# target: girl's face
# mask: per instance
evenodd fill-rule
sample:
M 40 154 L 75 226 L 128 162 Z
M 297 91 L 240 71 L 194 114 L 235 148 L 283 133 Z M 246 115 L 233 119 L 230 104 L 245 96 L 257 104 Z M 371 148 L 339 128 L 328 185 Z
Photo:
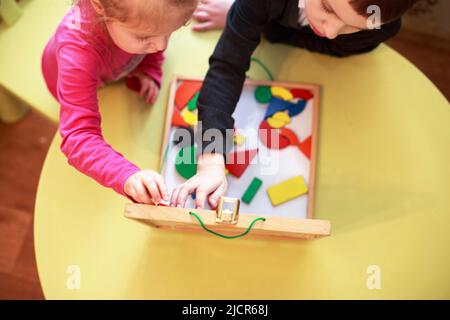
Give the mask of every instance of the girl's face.
M 175 31 L 187 23 L 195 7 L 189 13 L 189 9 L 185 8 L 170 7 L 167 3 L 161 2 L 161 0 L 155 0 L 152 2 L 140 2 L 125 0 L 120 4 L 123 7 L 115 9 L 129 13 L 129 17 L 123 22 L 113 17 L 106 17 L 106 11 L 102 4 L 102 0 L 91 0 L 91 3 L 95 10 L 100 16 L 105 17 L 105 23 L 109 34 L 115 44 L 124 51 L 131 54 L 149 54 L 165 50 L 170 36 Z M 152 13 L 147 17 L 141 15 L 145 12 Z
M 134 26 L 129 23 L 124 23 L 117 20 L 106 21 L 106 26 L 111 37 L 115 44 L 124 51 L 133 54 L 148 54 L 157 52 L 166 49 L 169 38 L 174 31 L 180 27 L 176 26 L 164 26 L 158 30 L 150 28 Z
M 367 24 L 367 18 L 359 15 L 350 4 L 350 0 L 306 0 L 305 12 L 311 27 L 316 34 L 321 37 L 325 37 L 329 39 L 333 39 L 340 35 L 353 33 L 368 29 Z
M 162 23 L 156 28 L 142 24 L 141 26 L 134 25 L 131 21 L 127 23 L 123 23 L 117 20 L 106 21 L 106 24 L 108 31 L 114 43 L 120 48 L 126 52 L 132 54 L 149 54 L 165 50 L 171 34 L 178 29 L 188 22 L 180 19 L 179 19 L 169 19 Z

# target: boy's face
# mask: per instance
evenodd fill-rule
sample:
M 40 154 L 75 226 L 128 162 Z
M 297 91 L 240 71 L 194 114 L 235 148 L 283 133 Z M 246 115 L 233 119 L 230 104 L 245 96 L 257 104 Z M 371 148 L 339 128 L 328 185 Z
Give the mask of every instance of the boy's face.
M 350 0 L 306 0 L 305 12 L 311 27 L 315 33 L 319 36 L 333 39 L 340 35 L 353 33 L 368 29 L 367 24 L 367 18 L 359 15 L 353 8 L 350 3 Z

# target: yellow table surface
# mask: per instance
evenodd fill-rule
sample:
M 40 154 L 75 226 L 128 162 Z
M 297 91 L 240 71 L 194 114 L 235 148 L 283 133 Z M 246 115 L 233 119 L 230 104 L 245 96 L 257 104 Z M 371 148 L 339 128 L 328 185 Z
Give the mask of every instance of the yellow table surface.
M 68 6 L 72 0 L 21 0 L 21 6 L 23 9 L 23 14 L 19 20 L 13 26 L 9 27 L 2 25 L 0 28 L 0 85 L 4 87 L 15 96 L 54 121 L 59 120 L 59 106 L 55 100 L 48 91 L 42 76 L 41 67 L 41 57 L 46 44 L 52 35 Z
M 38 269 L 45 296 L 50 299 L 108 298 L 117 299 L 272 299 L 359 298 L 363 299 L 416 298 L 450 298 L 450 165 L 450 108 L 448 102 L 426 77 L 406 60 L 384 45 L 371 54 L 344 59 L 331 58 L 284 46 L 263 43 L 255 53 L 273 72 L 277 80 L 316 83 L 323 86 L 320 129 L 316 200 L 316 218 L 332 220 L 332 237 L 311 241 L 225 240 L 206 234 L 189 234 L 156 230 L 122 217 L 127 200 L 100 186 L 68 165 L 59 149 L 60 137 L 56 136 L 50 149 L 42 172 L 36 204 L 35 239 Z M 144 168 L 157 168 L 169 84 L 175 74 L 198 77 L 206 74 L 208 58 L 220 33 L 193 34 L 189 27 L 174 34 L 168 50 L 161 96 L 154 107 L 146 106 L 120 83 L 99 91 L 105 139 L 132 161 Z M 79 266 L 81 273 L 81 289 L 71 291 L 66 287 L 68 266 Z M 367 289 L 367 268 L 375 264 L 381 269 L 381 290 Z M 264 79 L 264 73 L 254 65 L 249 75 L 257 79 Z

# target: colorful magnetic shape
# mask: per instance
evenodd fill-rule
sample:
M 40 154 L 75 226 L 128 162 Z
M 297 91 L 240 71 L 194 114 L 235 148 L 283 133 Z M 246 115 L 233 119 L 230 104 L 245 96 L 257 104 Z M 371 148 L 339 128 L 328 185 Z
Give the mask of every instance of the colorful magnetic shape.
M 193 111 L 197 109 L 197 104 L 200 93 L 198 91 L 194 96 L 189 102 L 187 106 L 187 107 L 189 111 Z
M 307 101 L 314 97 L 313 93 L 308 90 L 302 89 L 291 89 L 291 93 L 294 97 L 295 98 L 304 99 L 302 100 L 307 100 Z
M 283 128 L 291 122 L 291 118 L 290 117 L 287 113 L 283 112 L 280 112 L 276 113 L 271 117 L 267 119 L 268 124 L 272 127 L 272 128 L 277 129 Z
M 260 86 L 256 88 L 255 93 L 255 98 L 259 103 L 263 104 L 267 103 L 272 99 L 272 95 L 271 88 L 267 86 Z
M 274 98 L 275 97 L 276 97 L 286 101 L 292 100 L 294 97 L 292 93 L 287 89 L 282 87 L 277 86 L 273 86 L 272 88 L 271 86 L 271 92 Z
M 186 179 L 189 179 L 194 176 L 197 172 L 197 167 L 196 158 L 197 150 L 195 146 L 187 146 L 189 147 L 182 148 L 177 155 L 175 163 L 176 170 L 180 176 Z
M 269 104 L 264 118 L 267 119 L 275 114 L 275 113 L 285 111 L 290 109 L 293 105 L 291 102 L 286 101 L 279 98 L 273 97 Z
M 293 117 L 303 112 L 306 107 L 307 103 L 305 100 L 300 100 L 294 103 L 287 101 L 274 97 L 270 102 L 269 104 L 264 118 L 266 119 L 266 120 L 271 117 L 276 113 L 286 111 L 288 111 L 290 117 Z
M 260 179 L 255 177 L 252 181 L 248 188 L 246 190 L 243 196 L 242 197 L 242 201 L 247 204 L 250 204 L 262 185 L 264 183 Z
M 240 178 L 248 167 L 251 162 L 258 153 L 258 148 L 253 150 L 237 151 L 230 153 L 226 155 L 226 169 L 228 169 L 229 173 L 238 178 Z
M 267 190 L 268 195 L 273 205 L 276 206 L 285 203 L 301 196 L 308 192 L 308 188 L 304 179 L 302 176 L 298 176 L 291 179 L 285 181 L 276 185 L 269 187 Z
M 198 117 L 195 113 L 190 111 L 186 108 L 182 110 L 181 115 L 184 120 L 188 125 L 193 126 L 197 125 L 198 121 Z
M 311 158 L 311 150 L 312 138 L 311 136 L 309 137 L 299 144 L 299 147 L 303 154 L 309 159 Z
M 179 110 L 176 108 L 174 108 L 172 118 L 172 126 L 179 127 L 189 127 L 189 124 L 185 121 L 181 115 Z
M 195 95 L 201 89 L 202 83 L 201 81 L 187 81 L 187 80 L 182 82 L 180 86 L 177 89 L 175 96 L 175 104 L 179 109 L 183 109 L 187 104 Z
M 294 131 L 288 128 L 283 128 L 282 130 L 281 128 L 280 135 L 281 135 L 286 138 L 289 142 L 289 146 L 290 145 L 296 146 L 300 144 L 298 137 Z
M 234 136 L 234 143 L 237 145 L 243 145 L 245 142 L 245 137 L 243 135 L 239 135 L 239 134 Z
M 299 100 L 299 101 L 291 106 L 288 111 L 289 111 L 289 115 L 290 117 L 294 117 L 302 113 L 305 109 L 307 105 L 307 101 L 305 100 Z
M 278 150 L 286 148 L 290 145 L 288 138 L 280 134 L 280 130 L 271 128 L 267 121 L 263 121 L 260 126 L 258 131 L 260 141 L 269 149 L 278 149 Z

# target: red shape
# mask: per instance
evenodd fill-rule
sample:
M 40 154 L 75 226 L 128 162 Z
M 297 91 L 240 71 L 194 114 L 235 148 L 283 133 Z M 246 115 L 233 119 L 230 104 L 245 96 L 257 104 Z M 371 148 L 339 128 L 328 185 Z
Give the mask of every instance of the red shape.
M 283 149 L 289 146 L 290 143 L 287 137 L 281 134 L 279 129 L 274 129 L 269 125 L 267 121 L 263 121 L 259 128 L 259 136 L 260 140 L 264 145 L 270 149 Z
M 311 136 L 309 137 L 299 144 L 298 145 L 300 149 L 307 158 L 310 159 L 311 154 L 311 150 L 312 138 Z
M 299 145 L 300 142 L 295 132 L 290 129 L 286 128 L 282 128 L 284 129 L 281 129 L 281 133 L 279 133 L 289 141 L 289 145 Z
M 180 111 L 177 109 L 175 107 L 173 112 L 172 119 L 172 126 L 181 127 L 190 127 L 189 124 L 187 124 L 181 115 Z
M 183 82 L 178 88 L 176 92 L 175 98 L 175 102 L 176 106 L 180 109 L 183 109 L 187 104 L 195 95 L 201 88 L 202 86 L 202 82 L 198 81 L 183 81 Z
M 229 173 L 233 175 L 239 179 L 248 167 L 250 163 L 258 153 L 258 149 L 253 150 L 248 150 L 237 152 L 227 154 L 226 168 L 228 169 Z
M 294 98 L 299 98 L 305 100 L 309 100 L 314 97 L 313 92 L 312 94 L 309 90 L 301 89 L 291 89 L 291 93 L 293 94 Z

